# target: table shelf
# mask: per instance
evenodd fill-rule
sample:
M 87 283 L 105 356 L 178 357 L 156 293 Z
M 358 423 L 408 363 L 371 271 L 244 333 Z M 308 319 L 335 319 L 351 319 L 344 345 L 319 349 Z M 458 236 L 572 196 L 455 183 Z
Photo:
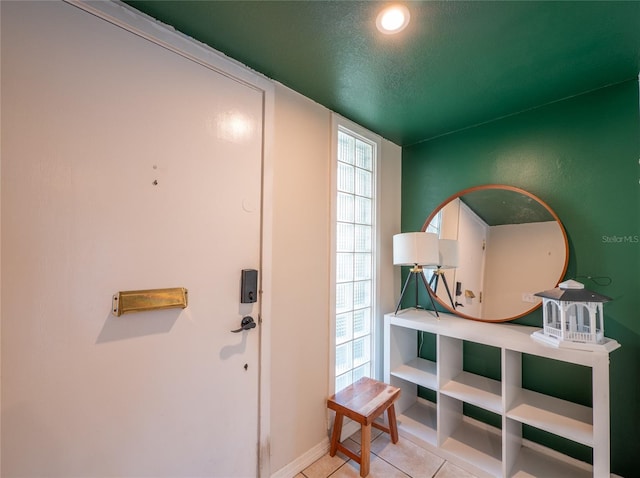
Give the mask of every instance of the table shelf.
M 385 315 L 384 379 L 402 388 L 399 409 L 399 429 L 414 441 L 423 442 L 441 450 L 444 456 L 466 463 L 481 476 L 506 477 L 549 476 L 608 476 L 610 472 L 609 387 L 609 353 L 616 349 L 600 352 L 557 348 L 532 340 L 531 334 L 540 329 L 521 325 L 472 321 L 441 313 L 438 319 L 429 311 L 408 310 Z M 588 367 L 592 370 L 592 408 L 522 387 L 522 357 L 527 354 Z M 522 425 L 527 425 L 592 448 L 593 464 L 583 463 L 522 438 Z M 463 370 L 464 356 L 464 340 L 501 349 L 501 379 L 497 380 Z M 487 425 L 475 426 L 463 413 L 463 403 L 474 405 L 499 416 L 504 430 L 493 429 Z M 436 335 L 437 348 L 434 362 L 417 357 L 418 334 L 425 332 Z M 417 397 L 418 385 L 436 391 L 436 404 Z
M 507 413 L 507 417 L 540 429 L 569 439 L 590 447 L 594 447 L 593 432 L 593 412 L 592 408 L 528 390 L 522 389 Z
M 501 382 L 467 372 L 462 372 L 453 379 L 449 381 L 440 388 L 441 392 L 449 396 L 499 414 L 502 412 Z
M 416 358 L 391 370 L 391 375 L 416 384 L 433 390 L 437 390 L 437 381 L 436 364 L 437 363 L 420 358 Z

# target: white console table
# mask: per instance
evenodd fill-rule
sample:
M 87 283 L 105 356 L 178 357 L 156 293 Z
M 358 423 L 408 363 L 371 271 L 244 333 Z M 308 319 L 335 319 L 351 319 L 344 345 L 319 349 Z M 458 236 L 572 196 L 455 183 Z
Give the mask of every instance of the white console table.
M 539 328 L 505 323 L 483 323 L 441 313 L 439 320 L 431 311 L 403 310 L 396 314 L 385 314 L 384 363 L 385 381 L 402 389 L 401 395 L 396 404 L 399 431 L 404 437 L 433 449 L 444 458 L 463 465 L 478 476 L 497 477 L 557 477 L 580 476 L 608 477 L 610 473 L 609 374 L 609 353 L 595 352 L 553 347 L 536 342 L 529 336 Z M 590 367 L 592 371 L 592 408 L 522 388 L 522 354 L 528 354 Z M 522 439 L 522 423 L 591 447 L 593 454 L 592 466 Z M 463 340 L 495 347 L 501 349 L 501 381 L 463 371 Z M 465 402 L 500 415 L 502 422 L 501 430 L 464 416 L 462 409 Z M 418 334 L 420 330 L 436 335 L 436 361 L 430 361 L 418 357 Z M 418 384 L 436 392 L 436 404 L 417 397 Z

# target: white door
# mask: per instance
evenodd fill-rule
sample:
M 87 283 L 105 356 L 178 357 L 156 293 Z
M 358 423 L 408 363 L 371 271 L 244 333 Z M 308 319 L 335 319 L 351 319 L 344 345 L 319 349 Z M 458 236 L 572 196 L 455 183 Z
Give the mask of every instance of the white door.
M 467 206 L 461 201 L 459 215 L 459 266 L 456 270 L 456 281 L 461 282 L 461 296 L 457 299 L 462 305 L 458 310 L 463 314 L 473 317 L 481 318 L 483 307 L 482 300 L 484 280 L 485 255 L 488 226 Z
M 240 304 L 241 269 L 260 269 L 262 129 L 264 93 L 67 4 L 55 2 L 2 2 L 2 404 L 2 471 L 5 476 L 160 477 L 252 477 L 257 475 L 258 431 L 259 327 L 236 334 L 244 315 L 259 319 L 260 303 Z M 189 307 L 112 316 L 111 297 L 117 291 L 187 287 Z

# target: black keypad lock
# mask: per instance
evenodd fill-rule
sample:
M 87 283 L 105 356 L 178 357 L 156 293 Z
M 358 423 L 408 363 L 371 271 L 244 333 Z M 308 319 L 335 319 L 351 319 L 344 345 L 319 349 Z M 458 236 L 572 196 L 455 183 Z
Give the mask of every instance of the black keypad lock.
M 253 269 L 243 269 L 241 277 L 241 303 L 253 303 L 257 301 L 258 291 L 258 271 Z

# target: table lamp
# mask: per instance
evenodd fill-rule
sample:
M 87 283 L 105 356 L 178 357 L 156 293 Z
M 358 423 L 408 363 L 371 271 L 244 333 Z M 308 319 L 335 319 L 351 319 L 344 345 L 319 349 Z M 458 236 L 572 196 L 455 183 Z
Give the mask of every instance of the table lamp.
M 431 291 L 424 276 L 423 267 L 437 267 L 440 260 L 439 253 L 439 240 L 437 235 L 433 233 L 423 232 L 411 232 L 393 235 L 393 251 L 394 265 L 403 265 L 412 267 L 403 287 L 400 299 L 397 305 L 396 314 L 398 313 L 401 303 L 410 281 L 415 280 L 415 309 L 419 308 L 418 298 L 419 276 L 426 289 L 433 307 L 436 316 L 439 316 L 433 298 Z

